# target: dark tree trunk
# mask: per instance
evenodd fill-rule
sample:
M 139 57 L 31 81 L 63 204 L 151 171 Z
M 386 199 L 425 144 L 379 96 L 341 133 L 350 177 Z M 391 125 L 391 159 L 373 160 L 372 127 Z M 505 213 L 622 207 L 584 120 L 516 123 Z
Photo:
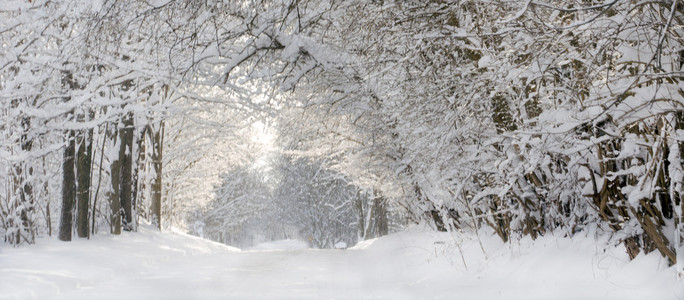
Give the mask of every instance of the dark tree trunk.
M 133 127 L 133 117 L 132 113 L 130 113 L 124 117 L 123 123 L 123 127 L 120 131 L 121 146 L 119 156 L 121 160 L 121 176 L 119 193 L 119 197 L 121 204 L 121 210 L 123 214 L 122 226 L 124 231 L 130 231 L 134 230 L 132 210 L 132 190 L 133 178 L 132 169 L 133 161 L 132 157 L 134 132 Z
M 92 137 L 93 133 L 92 129 L 88 131 L 88 136 L 85 136 L 83 133 L 79 134 L 78 142 L 79 146 L 78 151 L 76 167 L 77 171 L 78 185 L 76 197 L 77 197 L 77 233 L 80 238 L 88 238 L 89 226 L 89 212 L 91 177 L 92 145 Z
M 386 205 L 386 200 L 378 191 L 374 191 L 374 197 L 373 202 L 375 213 L 374 212 L 375 217 L 376 231 L 376 237 L 384 236 L 389 233 L 389 228 L 388 215 Z
M 355 202 L 358 214 L 358 236 L 359 240 L 365 240 L 366 236 L 365 235 L 365 217 L 363 201 L 364 201 L 365 197 L 362 196 L 362 191 L 360 190 L 358 191 L 357 192 L 357 197 L 355 200 Z
M 63 241 L 71 241 L 71 237 L 73 225 L 73 217 L 76 194 L 75 153 L 75 134 L 74 130 L 68 130 L 67 135 L 67 141 L 63 156 L 63 170 L 62 193 L 62 201 L 61 214 L 58 238 Z M 70 71 L 62 71 L 62 86 L 65 92 L 72 91 L 80 89 L 79 85 L 73 75 Z M 72 109 L 67 115 L 67 119 L 72 119 L 74 112 Z M 64 99 L 65 103 L 69 102 L 72 98 L 68 97 Z
M 62 193 L 62 203 L 60 225 L 58 238 L 62 241 L 71 241 L 71 235 L 73 223 L 73 210 L 75 197 L 76 183 L 74 168 L 75 164 L 75 149 L 74 132 L 69 130 L 67 144 L 63 156 L 63 170 Z

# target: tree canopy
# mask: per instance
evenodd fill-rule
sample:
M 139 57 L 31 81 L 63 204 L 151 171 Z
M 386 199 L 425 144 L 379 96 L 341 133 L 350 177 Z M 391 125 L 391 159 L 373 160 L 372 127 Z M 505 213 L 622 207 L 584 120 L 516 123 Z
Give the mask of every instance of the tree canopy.
M 186 226 L 186 216 L 220 197 L 215 188 L 229 182 L 255 181 L 247 169 L 264 147 L 249 141 L 256 122 L 268 125 L 279 135 L 279 149 L 285 160 L 316 162 L 293 166 L 323 168 L 342 192 L 350 199 L 362 191 L 414 222 L 427 222 L 439 230 L 461 230 L 491 227 L 504 241 L 554 232 L 569 235 L 586 230 L 625 244 L 630 256 L 657 250 L 674 264 L 681 249 L 683 225 L 684 92 L 682 88 L 684 4 L 679 1 L 555 0 L 531 1 L 256 0 L 234 1 L 31 1 L 5 0 L 0 11 L 0 154 L 0 231 L 9 244 L 33 243 L 37 236 L 52 234 L 52 221 L 60 219 L 64 233 L 78 227 L 79 236 L 103 228 L 133 230 L 140 218 L 167 225 Z M 213 202 L 212 214 L 226 207 Z M 79 222 L 66 222 L 73 214 Z

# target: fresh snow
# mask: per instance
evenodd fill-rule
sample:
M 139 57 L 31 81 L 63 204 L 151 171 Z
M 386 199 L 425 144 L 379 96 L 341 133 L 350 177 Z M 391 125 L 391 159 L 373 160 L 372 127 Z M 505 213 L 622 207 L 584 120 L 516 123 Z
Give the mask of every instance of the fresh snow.
M 262 243 L 253 247 L 249 248 L 249 250 L 298 250 L 310 248 L 309 244 L 303 241 L 286 239 L 287 240 L 282 240 Z
M 241 250 L 187 235 L 177 231 L 161 233 L 143 225 L 138 233 L 125 233 L 120 236 L 97 235 L 91 240 L 78 240 L 68 243 L 50 239 L 39 240 L 37 245 L 15 248 L 0 246 L 0 299 L 603 299 L 684 299 L 684 284 L 676 279 L 674 268 L 666 266 L 665 260 L 656 253 L 640 256 L 630 263 L 622 247 L 608 247 L 606 251 L 604 242 L 595 240 L 593 236 L 577 236 L 571 239 L 550 235 L 532 241 L 527 238 L 506 245 L 493 235 L 482 232 L 479 239 L 472 234 L 438 233 L 418 227 L 378 239 L 364 241 L 346 250 L 301 249 L 306 244 L 298 241 L 283 241 L 259 245 L 253 250 Z

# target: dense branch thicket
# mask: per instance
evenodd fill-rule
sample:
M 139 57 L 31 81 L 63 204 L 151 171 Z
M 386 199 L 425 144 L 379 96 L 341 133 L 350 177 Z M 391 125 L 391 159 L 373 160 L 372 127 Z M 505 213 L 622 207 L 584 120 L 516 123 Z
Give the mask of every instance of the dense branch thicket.
M 210 168 L 208 151 L 196 156 L 189 149 L 218 149 L 204 147 L 230 131 L 224 145 L 235 145 L 242 130 L 273 107 L 280 112 L 271 121 L 281 134 L 294 140 L 292 152 L 300 156 L 325 157 L 328 166 L 364 190 L 372 191 L 417 221 L 427 221 L 442 231 L 490 226 L 504 241 L 555 232 L 571 235 L 583 231 L 610 236 L 612 242 L 624 244 L 630 256 L 657 250 L 674 264 L 682 250 L 683 214 L 684 92 L 682 88 L 684 56 L 684 4 L 679 1 L 551 0 L 537 1 L 413 1 L 250 0 L 241 1 L 110 1 L 84 8 L 71 3 L 8 1 L 7 8 L 0 9 L 0 95 L 2 114 L 0 219 L 5 240 L 16 244 L 34 241 L 36 234 L 50 232 L 58 197 L 74 198 L 77 218 L 85 213 L 81 202 L 88 201 L 90 218 L 104 215 L 100 223 L 131 228 L 132 216 L 151 214 L 158 223 L 163 212 L 194 205 L 192 193 L 201 188 L 208 199 L 213 185 L 198 180 Z M 56 177 L 76 184 L 74 196 L 59 193 Z M 87 199 L 81 186 L 97 183 L 105 190 Z M 90 160 L 90 181 L 78 176 Z M 136 195 L 156 202 L 149 212 Z M 73 164 L 77 174 L 61 171 Z
M 199 59 L 192 56 L 201 46 L 197 44 L 199 25 L 193 26 L 210 12 L 198 13 L 207 6 L 170 2 L 160 5 L 135 1 L 108 1 L 93 3 L 80 3 L 76 1 L 5 1 L 0 9 L 0 100 L 2 107 L 0 150 L 0 234 L 6 242 L 16 245 L 35 242 L 37 236 L 53 235 L 53 224 L 59 224 L 59 239 L 69 241 L 74 231 L 83 239 L 102 229 L 118 235 L 122 230 L 135 231 L 141 217 L 158 226 L 180 224 L 197 200 L 206 200 L 208 193 L 197 192 L 206 184 L 212 185 L 211 173 L 197 170 L 229 152 L 236 156 L 229 163 L 241 161 L 241 131 L 263 111 L 245 97 L 246 91 L 221 85 L 207 84 L 200 70 L 193 68 Z
M 418 220 L 426 220 L 442 230 L 489 226 L 505 241 L 525 235 L 536 237 L 552 231 L 572 235 L 583 230 L 610 236 L 615 243 L 624 243 L 630 256 L 657 250 L 674 264 L 681 249 L 682 218 L 683 92 L 681 84 L 683 10 L 677 1 L 638 2 L 634 1 L 519 1 L 497 2 L 465 1 L 403 1 L 353 2 L 340 3 L 340 11 L 328 20 L 332 26 L 311 31 L 327 37 L 319 42 L 339 52 L 337 61 L 346 63 L 342 69 L 325 63 L 292 94 L 298 106 L 282 122 L 303 139 L 301 149 L 310 155 L 327 155 L 337 158 L 337 169 L 368 186 L 376 186 Z M 304 44 L 299 53 L 314 51 Z M 296 121 L 301 116 L 310 122 Z

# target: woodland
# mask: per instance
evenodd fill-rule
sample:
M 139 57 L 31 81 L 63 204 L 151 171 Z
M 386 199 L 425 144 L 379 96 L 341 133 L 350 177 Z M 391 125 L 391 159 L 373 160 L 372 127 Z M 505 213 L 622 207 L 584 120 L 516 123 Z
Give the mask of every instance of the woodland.
M 0 7 L 0 234 L 4 243 L 26 248 L 52 235 L 63 241 L 136 230 L 144 221 L 163 231 L 172 227 L 230 245 L 249 245 L 261 241 L 297 237 L 319 248 L 333 248 L 386 234 L 416 223 L 428 224 L 436 231 L 479 232 L 485 227 L 507 244 L 525 237 L 568 236 L 589 232 L 624 247 L 630 257 L 657 251 L 671 265 L 681 266 L 684 259 L 684 83 L 684 1 L 674 0 L 146 0 L 99 1 L 1 0 Z

